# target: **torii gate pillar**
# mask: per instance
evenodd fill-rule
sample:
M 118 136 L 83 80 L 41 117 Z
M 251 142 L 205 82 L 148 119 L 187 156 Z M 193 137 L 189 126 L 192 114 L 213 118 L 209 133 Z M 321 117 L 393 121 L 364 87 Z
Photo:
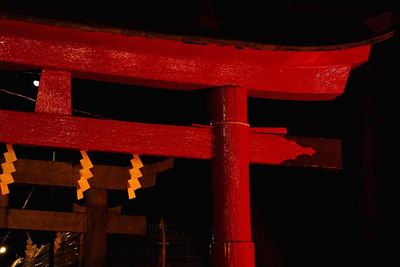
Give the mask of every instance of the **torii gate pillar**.
M 212 160 L 212 177 L 213 219 L 214 242 L 213 243 L 213 266 L 224 267 L 255 267 L 254 250 L 254 246 L 251 235 L 249 168 L 249 126 L 247 120 L 247 89 L 236 87 L 223 87 L 214 89 L 211 94 L 212 119 L 214 134 L 214 157 Z

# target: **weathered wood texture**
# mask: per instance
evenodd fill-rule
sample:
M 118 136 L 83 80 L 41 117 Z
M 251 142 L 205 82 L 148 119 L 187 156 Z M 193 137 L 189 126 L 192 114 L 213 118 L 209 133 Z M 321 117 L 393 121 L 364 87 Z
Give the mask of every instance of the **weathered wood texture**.
M 146 217 L 144 216 L 132 216 L 122 215 L 108 214 L 107 217 L 107 233 L 120 234 L 131 234 L 142 235 L 146 234 Z
M 72 111 L 71 83 L 71 73 L 66 71 L 54 70 L 43 69 L 41 73 L 40 82 L 36 102 L 35 111 L 38 112 L 54 113 L 66 115 L 71 115 Z
M 212 250 L 213 266 L 224 267 L 239 267 L 244 266 L 255 267 L 254 243 L 252 243 L 250 201 L 249 156 L 249 127 L 247 119 L 247 91 L 242 88 L 230 87 L 213 89 L 210 95 L 214 138 L 214 149 L 215 157 L 211 160 L 212 180 L 212 216 L 214 235 Z
M 87 217 L 87 232 L 85 236 L 85 243 L 84 266 L 91 266 L 104 267 L 106 266 L 107 246 L 107 206 L 108 198 L 107 191 L 103 189 L 94 189 L 90 190 L 86 193 Z
M 303 154 L 299 156 L 295 159 L 289 159 L 282 162 L 282 166 L 290 166 L 301 167 L 316 168 L 336 170 L 340 170 L 343 168 L 342 149 L 342 143 L 341 139 L 340 139 L 313 137 L 287 136 L 288 139 L 295 141 L 299 145 L 305 147 L 310 147 L 316 151 L 312 156 Z
M 19 229 L 34 230 L 57 231 L 86 232 L 86 214 L 72 213 L 65 212 L 43 211 L 26 210 L 12 209 L 2 209 L 0 212 L 1 219 L 0 220 L 0 228 Z
M 73 213 L 65 212 L 45 211 L 10 209 L 0 208 L 0 228 L 32 230 L 55 231 L 66 231 L 87 233 L 87 217 L 86 213 Z M 146 233 L 146 217 L 142 216 L 124 216 L 112 214 L 107 214 L 107 221 L 106 225 L 107 229 L 107 233 L 141 235 Z
M 191 44 L 173 40 L 140 36 L 128 36 L 106 32 L 93 32 L 54 26 L 0 19 L 0 64 L 6 68 L 17 65 L 31 68 L 54 69 L 70 72 L 73 77 L 174 89 L 197 89 L 233 85 L 248 89 L 251 96 L 284 99 L 303 99 L 314 100 L 331 99 L 343 93 L 350 70 L 366 61 L 369 57 L 370 45 L 327 51 L 301 51 L 241 49 L 231 46 Z
M 18 144 L 45 146 L 81 150 L 104 151 L 120 153 L 140 153 L 146 155 L 177 157 L 200 159 L 209 159 L 213 158 L 212 143 L 212 131 L 211 127 L 173 126 L 115 121 L 75 117 L 41 113 L 30 113 L 0 110 L 0 142 Z M 304 154 L 309 156 L 310 160 L 304 160 L 305 167 L 327 167 L 337 169 L 341 169 L 340 142 L 329 139 L 315 138 L 296 138 L 292 140 L 284 135 L 264 133 L 257 128 L 253 131 L 250 127 L 249 141 L 250 151 L 249 150 L 250 163 L 276 165 Z M 302 140 L 306 147 L 302 146 L 297 140 Z M 323 146 L 327 143 L 331 144 L 328 149 Z M 301 165 L 292 160 L 291 165 Z M 102 167 L 98 167 L 100 176 Z
M 73 165 L 69 163 L 38 160 L 23 159 L 19 159 L 14 163 L 18 171 L 12 174 L 16 184 L 29 184 L 51 186 L 76 187 L 76 182 L 79 177 L 79 165 Z M 96 164 L 92 170 L 94 178 L 89 181 L 91 188 L 97 189 L 120 190 L 126 190 L 127 186 L 127 181 L 130 177 L 129 172 L 130 167 L 126 167 L 102 165 L 98 165 Z M 159 173 L 169 170 L 173 168 L 174 160 L 170 158 L 163 161 L 145 165 L 141 170 L 144 176 L 139 179 L 143 189 L 154 185 L 156 176 Z
M 28 113 L 0 110 L 0 141 L 5 143 L 33 145 L 55 147 L 70 149 L 115 152 L 132 154 L 133 153 L 162 156 L 182 157 L 191 158 L 211 158 L 211 131 L 208 129 L 203 129 L 191 127 L 160 125 L 85 118 L 42 113 Z
M 379 34 L 368 39 L 354 42 L 329 45 L 307 46 L 286 45 L 247 41 L 201 36 L 185 35 L 169 34 L 136 30 L 134 29 L 106 27 L 103 25 L 97 25 L 73 22 L 59 19 L 55 20 L 49 19 L 9 13 L 0 11 L 0 18 L 8 20 L 15 20 L 35 23 L 69 28 L 86 31 L 97 32 L 104 32 L 129 36 L 140 36 L 148 38 L 154 38 L 179 41 L 185 43 L 204 45 L 210 45 L 230 46 L 243 49 L 246 48 L 262 50 L 278 50 L 301 51 L 326 51 L 343 49 L 378 43 L 384 41 L 393 37 L 395 33 L 393 30 Z M 382 14 L 386 16 L 388 14 Z

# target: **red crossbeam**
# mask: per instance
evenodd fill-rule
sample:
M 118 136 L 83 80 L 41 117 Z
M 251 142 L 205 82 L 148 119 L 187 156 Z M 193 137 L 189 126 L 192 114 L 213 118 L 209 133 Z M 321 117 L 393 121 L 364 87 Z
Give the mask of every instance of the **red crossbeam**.
M 307 99 L 314 100 L 334 98 L 343 92 L 350 69 L 368 60 L 370 45 L 332 51 L 284 51 L 258 50 L 250 48 L 238 49 L 232 46 L 223 46 L 216 44 L 201 45 L 184 43 L 180 41 L 157 38 L 147 38 L 143 36 L 128 36 L 104 32 L 92 32 L 69 28 L 0 19 L 0 66 L 7 67 L 13 66 L 63 70 L 71 72 L 73 77 L 128 83 L 157 87 L 179 89 L 191 89 L 232 85 L 249 89 L 250 96 L 265 97 L 284 99 Z
M 43 113 L 30 113 L 0 110 L 0 142 L 16 144 L 32 145 L 81 150 L 102 151 L 121 153 L 139 153 L 147 155 L 166 156 L 201 159 L 209 159 L 213 156 L 212 147 L 212 129 L 207 127 L 192 127 L 151 124 L 95 119 Z M 250 162 L 264 164 L 278 164 L 288 159 L 293 159 L 302 154 L 311 155 L 314 151 L 310 148 L 304 148 L 280 135 L 255 132 L 250 131 Z

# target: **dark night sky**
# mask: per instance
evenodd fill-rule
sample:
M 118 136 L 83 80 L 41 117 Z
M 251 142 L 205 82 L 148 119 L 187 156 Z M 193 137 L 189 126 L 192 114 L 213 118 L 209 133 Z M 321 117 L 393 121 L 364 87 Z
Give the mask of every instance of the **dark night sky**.
M 254 238 L 257 246 L 259 266 L 386 266 L 378 256 L 378 241 L 385 232 L 378 231 L 375 206 L 378 202 L 378 213 L 394 199 L 389 177 L 397 170 L 395 156 L 399 146 L 392 143 L 399 134 L 399 97 L 398 63 L 400 59 L 399 38 L 397 34 L 393 39 L 374 45 L 369 62 L 351 73 L 344 95 L 330 102 L 305 102 L 249 99 L 249 121 L 252 126 L 287 127 L 290 134 L 339 138 L 343 140 L 345 170 L 337 172 L 264 166 L 251 166 L 251 174 Z M 96 2 L 96 8 L 78 5 L 74 1 L 46 3 L 42 1 L 4 1 L 0 2 L 1 12 L 31 15 L 101 25 L 173 33 L 217 36 L 270 43 L 307 45 L 334 44 L 363 40 L 378 35 L 363 22 L 368 18 L 391 11 L 398 12 L 396 1 L 371 1 L 359 6 L 347 5 L 349 1 L 326 2 L 306 1 L 301 5 L 292 1 L 276 1 L 265 8 L 255 0 L 236 4 L 226 0 L 206 5 L 207 1 L 146 1 L 130 9 L 124 1 Z M 107 118 L 131 121 L 186 125 L 194 123 L 209 124 L 207 90 L 185 92 L 140 88 L 133 90 L 130 86 L 79 80 L 73 80 L 73 108 L 97 114 Z M 160 175 L 156 187 L 140 191 L 136 200 L 128 202 L 123 194 L 112 193 L 109 205 L 122 203 L 124 212 L 131 214 L 146 214 L 156 218 L 165 215 L 167 222 L 182 223 L 198 231 L 208 231 L 210 222 L 210 167 L 208 162 L 177 159 L 174 170 Z M 44 188 L 37 188 L 27 208 L 69 210 L 75 192 L 58 190 L 54 192 Z M 0 88 L 35 98 L 36 89 L 31 82 L 39 76 L 36 70 L 23 73 L 0 71 Z M 34 102 L 0 92 L 0 109 L 34 110 Z M 124 155 L 99 154 L 93 154 L 94 163 L 124 164 L 129 159 Z M 372 172 L 379 189 L 377 200 L 367 191 L 364 176 L 364 171 Z M 21 187 L 14 193 L 12 205 L 21 206 L 30 189 Z M 51 151 L 31 152 L 26 148 L 15 148 L 27 157 L 51 158 Z M 60 152 L 59 157 L 75 162 L 80 158 L 78 152 Z M 366 128 L 372 133 L 372 145 L 366 148 Z M 373 161 L 366 167 L 365 159 L 368 155 Z M 133 104 L 125 99 L 141 99 Z M 398 30 L 396 25 L 383 30 Z M 144 162 L 157 160 L 149 157 Z

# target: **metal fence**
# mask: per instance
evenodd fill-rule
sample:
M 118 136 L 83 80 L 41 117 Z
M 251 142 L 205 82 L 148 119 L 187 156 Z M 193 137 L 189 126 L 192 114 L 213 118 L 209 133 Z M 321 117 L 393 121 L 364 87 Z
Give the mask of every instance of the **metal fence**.
M 109 266 L 118 265 L 130 267 L 150 267 L 161 266 L 162 234 L 160 225 L 156 224 L 149 224 L 146 236 L 140 237 L 110 235 L 108 241 L 110 252 L 108 256 Z M 194 238 L 193 232 L 186 230 L 182 225 L 165 225 L 166 243 L 166 267 L 209 267 L 209 246 L 208 237 L 201 240 Z
M 147 234 L 142 236 L 122 235 L 108 235 L 108 245 L 107 266 L 146 267 L 154 267 L 161 266 L 162 240 L 162 231 L 159 224 L 149 224 L 147 227 Z M 166 240 L 166 250 L 165 267 L 209 267 L 209 238 L 205 236 L 200 240 L 195 237 L 196 233 L 186 229 L 181 225 L 165 225 L 164 228 Z M 83 235 L 76 233 L 64 232 L 62 236 L 62 241 L 60 245 L 60 249 L 54 254 L 54 267 L 77 267 L 81 266 L 81 254 L 83 242 Z M 25 258 L 21 259 L 15 266 L 28 267 L 44 267 L 49 266 L 49 243 L 40 248 L 33 259 L 29 260 Z

